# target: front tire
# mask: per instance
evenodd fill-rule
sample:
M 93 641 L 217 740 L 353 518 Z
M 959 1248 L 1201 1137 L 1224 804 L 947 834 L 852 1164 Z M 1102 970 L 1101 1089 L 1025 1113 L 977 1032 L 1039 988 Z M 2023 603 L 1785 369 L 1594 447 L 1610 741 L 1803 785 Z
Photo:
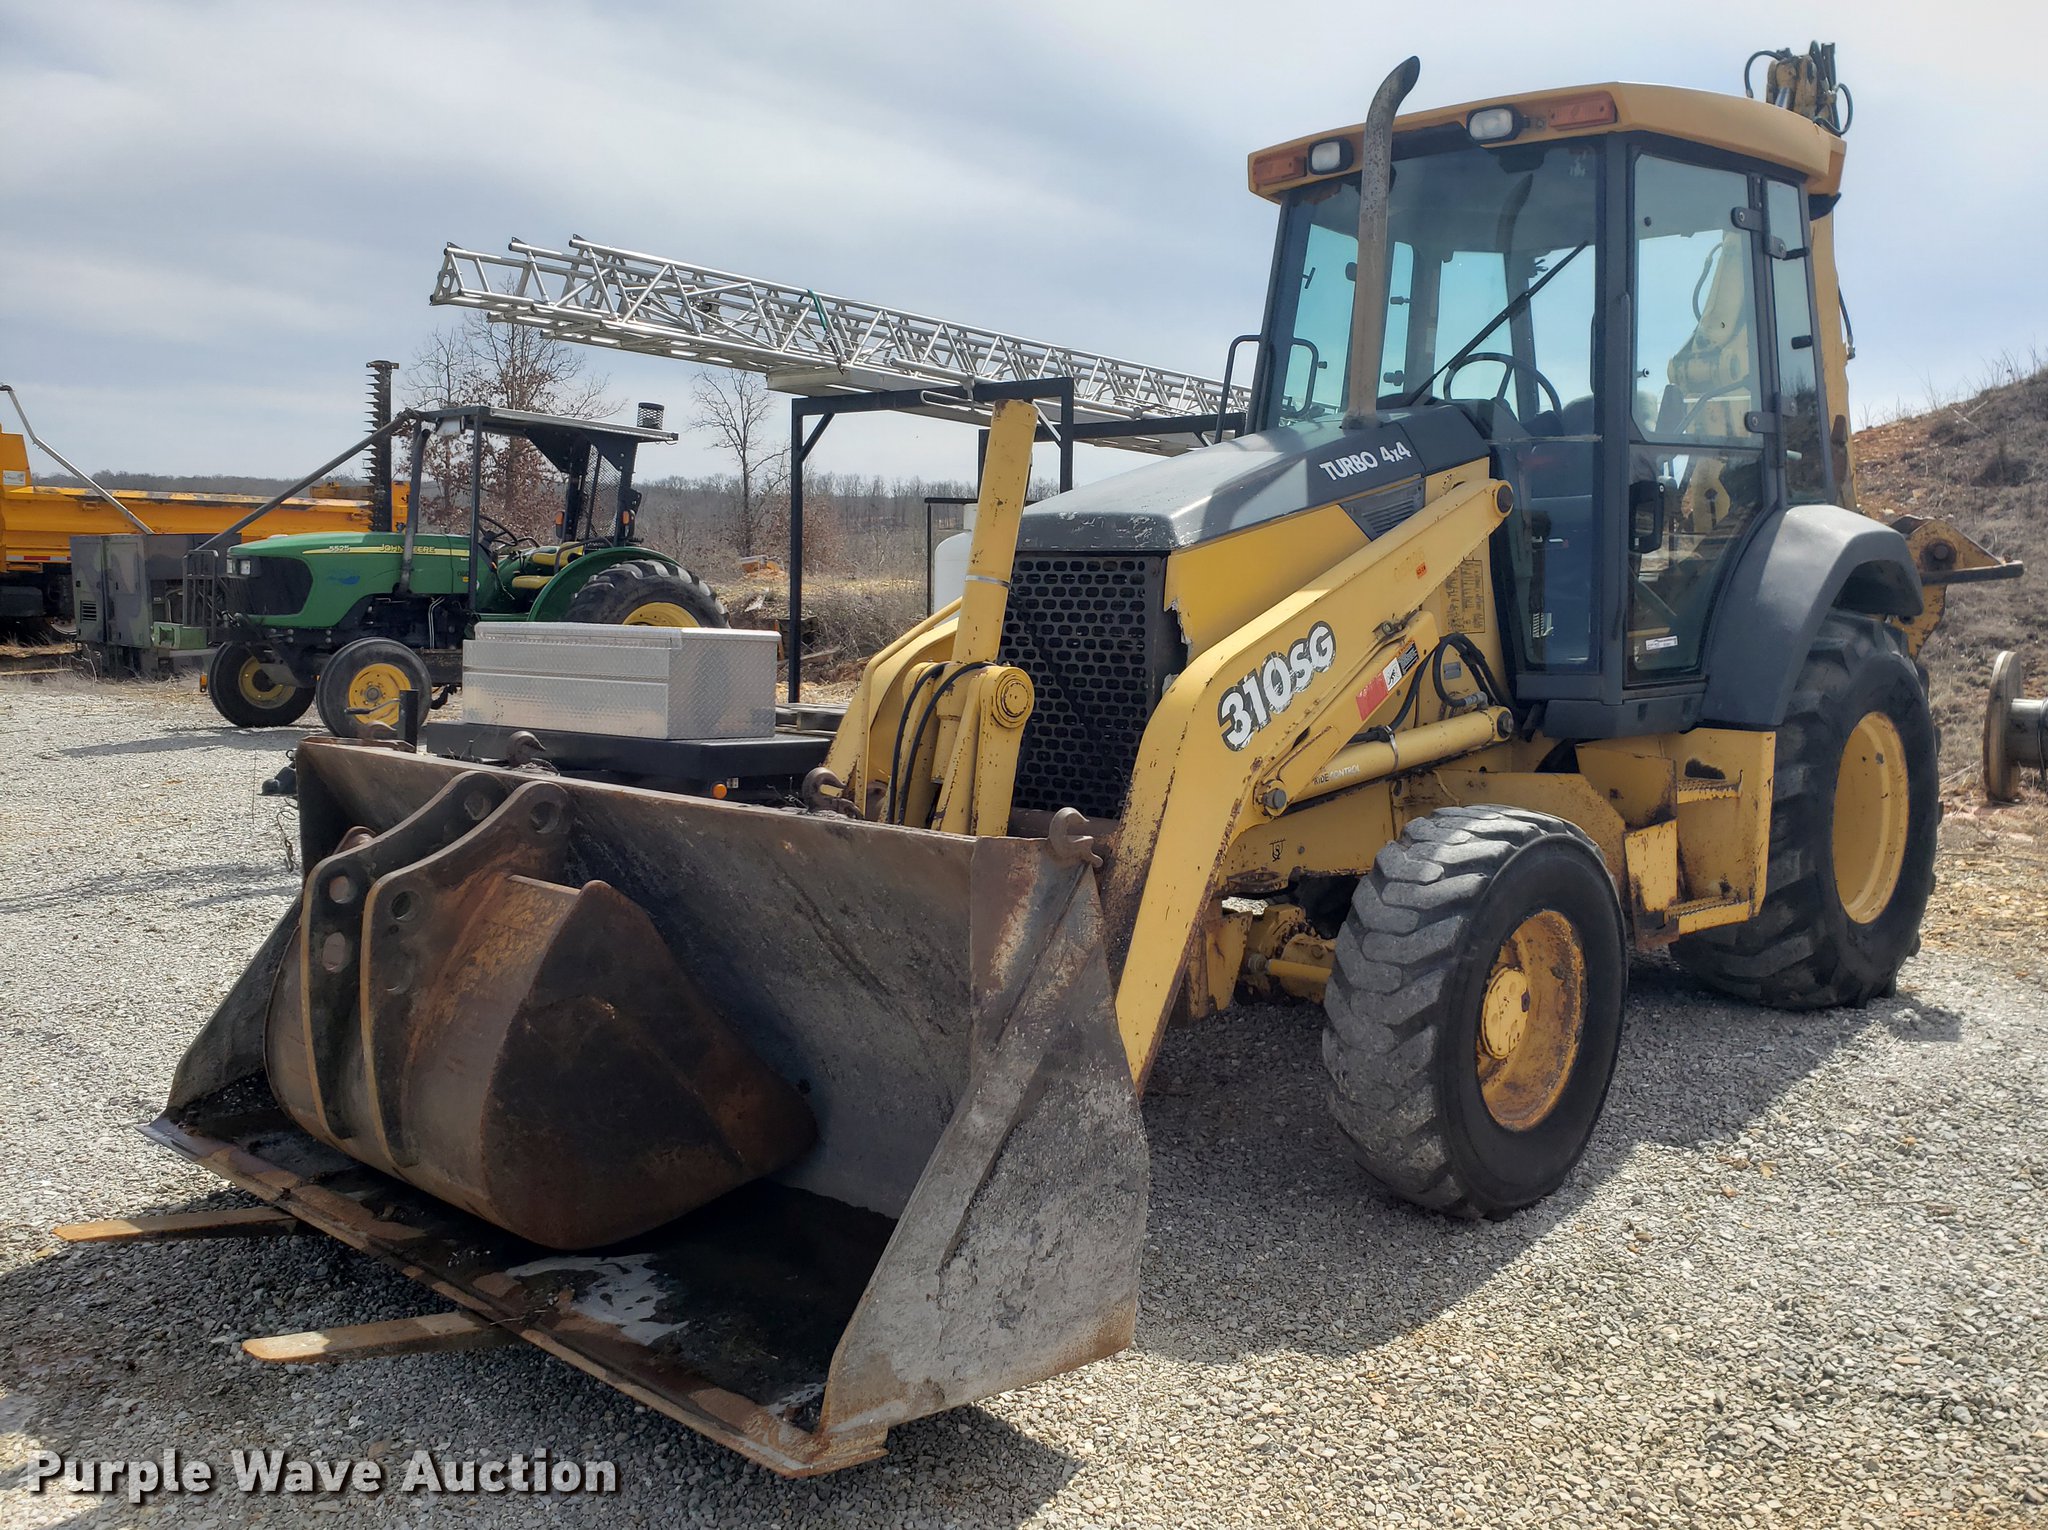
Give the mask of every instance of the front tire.
M 233 642 L 218 647 L 208 665 L 206 679 L 208 695 L 217 712 L 228 722 L 240 728 L 284 726 L 296 722 L 314 701 L 314 687 L 270 683 L 261 675 L 265 662 L 247 643 Z
M 420 694 L 422 718 L 433 689 L 426 667 L 416 652 L 402 643 L 386 638 L 364 638 L 348 644 L 328 659 L 321 671 L 317 688 L 317 705 L 322 722 L 337 737 L 371 737 L 388 728 L 394 736 L 402 723 L 400 695 L 407 690 Z
M 1410 823 L 1357 886 L 1325 994 L 1324 1054 L 1332 1112 L 1368 1175 L 1392 1196 L 1467 1218 L 1501 1217 L 1551 1194 L 1579 1160 L 1602 1108 L 1618 1052 L 1628 969 L 1621 910 L 1600 854 L 1586 834 L 1561 819 L 1522 809 L 1462 807 L 1439 810 Z
M 567 620 L 600 624 L 722 628 L 730 626 L 726 611 L 707 583 L 685 570 L 673 570 L 647 559 L 611 565 L 592 576 L 573 596 L 565 614 Z
M 1882 622 L 1839 614 L 1827 617 L 1804 664 L 1777 740 L 1766 896 L 1756 919 L 1678 940 L 1672 954 L 1690 972 L 1717 990 L 1787 1010 L 1861 1004 L 1891 989 L 1900 966 L 1918 949 L 1920 924 L 1933 888 L 1939 811 L 1937 738 L 1922 681 L 1898 634 Z

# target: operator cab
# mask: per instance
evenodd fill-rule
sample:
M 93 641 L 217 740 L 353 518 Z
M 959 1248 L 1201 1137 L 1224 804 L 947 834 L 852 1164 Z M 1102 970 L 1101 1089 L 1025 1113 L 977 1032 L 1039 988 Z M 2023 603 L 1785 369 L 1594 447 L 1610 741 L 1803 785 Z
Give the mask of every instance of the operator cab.
M 1388 291 L 1378 406 L 1384 411 L 1460 409 L 1488 439 L 1493 471 L 1516 490 L 1517 507 L 1495 553 L 1495 578 L 1519 700 L 1548 702 L 1546 732 L 1596 736 L 1691 726 L 1696 720 L 1715 596 L 1747 537 L 1785 504 L 1835 500 L 1839 471 L 1826 442 L 1845 439 L 1845 401 L 1822 398 L 1818 324 L 1809 217 L 1824 219 L 1840 164 L 1840 140 L 1818 125 L 1766 104 L 1653 87 L 1611 86 L 1564 96 L 1451 108 L 1398 119 L 1389 205 Z M 1254 155 L 1253 187 L 1282 205 L 1277 253 L 1253 408 L 1253 430 L 1342 417 L 1358 249 L 1358 129 Z

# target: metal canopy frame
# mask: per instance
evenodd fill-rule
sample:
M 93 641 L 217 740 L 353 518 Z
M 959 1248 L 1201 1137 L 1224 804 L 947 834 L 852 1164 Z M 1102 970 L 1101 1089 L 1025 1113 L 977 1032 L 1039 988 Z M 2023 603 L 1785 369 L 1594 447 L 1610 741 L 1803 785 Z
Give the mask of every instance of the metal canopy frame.
M 1078 427 L 1096 423 L 1152 421 L 1150 429 L 1104 431 L 1101 443 L 1170 456 L 1193 447 L 1220 415 L 1244 408 L 1249 391 L 1224 382 L 606 245 L 576 237 L 563 252 L 513 239 L 504 255 L 447 245 L 431 302 L 481 310 L 495 318 L 541 329 L 558 339 L 766 375 L 771 388 L 802 395 L 845 396 L 939 385 L 930 399 L 897 408 L 955 418 L 971 418 L 944 389 L 1035 377 L 1064 376 L 1074 385 L 1068 416 Z
M 800 700 L 802 672 L 802 631 L 804 464 L 833 419 L 848 413 L 912 412 L 979 424 L 993 404 L 1005 400 L 1049 401 L 1057 405 L 1056 417 L 1048 422 L 1041 408 L 1036 440 L 1058 445 L 1060 493 L 1073 488 L 1073 447 L 1078 443 L 1122 446 L 1184 432 L 1206 442 L 1211 431 L 1219 442 L 1225 431 L 1244 432 L 1244 412 L 1213 409 L 1200 414 L 1173 416 L 1140 415 L 1124 418 L 1081 418 L 1077 380 L 1070 376 L 1051 376 L 1013 381 L 968 383 L 964 385 L 801 396 L 791 400 L 789 459 L 789 632 L 786 655 L 787 702 L 793 705 Z M 985 426 L 981 433 L 984 451 L 987 435 Z
M 614 519 L 609 539 L 615 546 L 628 539 L 638 495 L 633 486 L 635 458 L 640 445 L 678 441 L 678 433 L 640 426 L 624 426 L 486 405 L 458 405 L 431 410 L 411 411 L 393 424 L 411 422 L 415 433 L 409 503 L 418 504 L 424 455 L 419 446 L 428 435 L 458 431 L 471 436 L 467 601 L 473 611 L 480 586 L 479 553 L 482 515 L 482 453 L 485 434 L 526 440 L 567 478 L 560 530 L 565 541 L 597 528 L 598 511 L 593 453 L 618 472 Z M 410 589 L 418 516 L 409 510 L 403 543 L 401 589 Z

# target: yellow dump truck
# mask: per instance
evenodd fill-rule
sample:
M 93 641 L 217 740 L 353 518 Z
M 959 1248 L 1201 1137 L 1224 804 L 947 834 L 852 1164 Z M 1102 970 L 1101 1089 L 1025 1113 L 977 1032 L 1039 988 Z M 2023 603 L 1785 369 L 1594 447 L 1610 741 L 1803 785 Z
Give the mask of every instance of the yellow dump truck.
M 73 615 L 72 537 L 128 534 L 210 537 L 231 528 L 264 503 L 263 497 L 49 486 L 36 483 L 27 451 L 32 442 L 49 451 L 22 414 L 23 433 L 0 431 L 0 621 L 69 620 Z M 243 541 L 294 532 L 371 529 L 372 508 L 365 498 L 315 496 L 287 501 L 239 532 Z M 20 404 L 11 387 L 0 385 L 20 411 Z M 71 465 L 51 451 L 62 465 Z

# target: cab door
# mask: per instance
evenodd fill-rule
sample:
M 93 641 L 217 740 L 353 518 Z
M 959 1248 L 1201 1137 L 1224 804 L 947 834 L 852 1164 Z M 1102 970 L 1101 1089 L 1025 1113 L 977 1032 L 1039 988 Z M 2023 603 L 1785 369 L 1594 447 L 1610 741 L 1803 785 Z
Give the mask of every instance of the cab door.
M 1621 659 L 1627 689 L 1697 680 L 1715 597 L 1736 550 L 1760 518 L 1782 503 L 1782 475 L 1770 446 L 1778 428 L 1773 385 L 1766 373 L 1759 235 L 1763 223 L 1760 179 L 1739 168 L 1689 161 L 1646 150 L 1635 154 L 1631 170 L 1630 251 L 1634 324 L 1623 551 L 1628 573 Z

